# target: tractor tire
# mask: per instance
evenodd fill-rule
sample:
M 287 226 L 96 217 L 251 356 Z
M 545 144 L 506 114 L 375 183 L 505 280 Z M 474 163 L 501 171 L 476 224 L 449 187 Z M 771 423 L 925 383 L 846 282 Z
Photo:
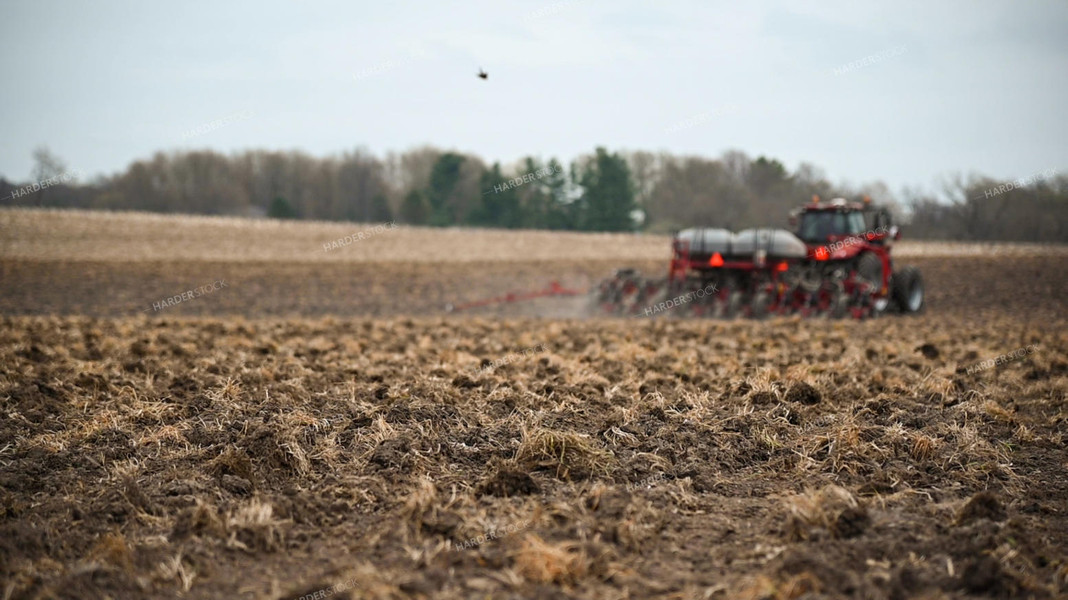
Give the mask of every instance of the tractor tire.
M 874 289 L 873 294 L 877 293 L 883 285 L 883 263 L 877 255 L 869 252 L 861 255 L 857 263 L 857 276 L 870 284 Z M 891 299 L 885 296 L 875 296 L 869 299 L 871 309 L 869 317 L 874 318 L 881 316 L 889 308 Z
M 848 314 L 850 299 L 848 295 L 843 289 L 839 288 L 830 292 L 830 302 L 827 311 L 827 317 L 835 320 L 844 318 Z
M 891 285 L 891 296 L 897 309 L 903 313 L 920 313 L 925 306 L 925 290 L 921 272 L 914 266 L 905 266 L 893 274 Z
M 744 294 L 739 290 L 732 290 L 728 293 L 724 313 L 725 318 L 735 318 L 743 314 L 744 302 Z
M 871 284 L 877 289 L 882 286 L 883 276 L 883 268 L 882 261 L 873 253 L 869 252 L 861 255 L 857 261 L 856 268 L 858 276 Z
M 770 308 L 772 301 L 771 295 L 767 292 L 762 290 L 755 293 L 749 302 L 750 318 L 757 320 L 762 320 L 766 318 L 770 315 Z

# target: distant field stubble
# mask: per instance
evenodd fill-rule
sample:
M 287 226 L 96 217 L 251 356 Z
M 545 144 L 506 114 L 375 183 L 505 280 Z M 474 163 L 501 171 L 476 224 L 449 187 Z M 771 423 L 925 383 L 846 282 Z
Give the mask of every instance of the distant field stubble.
M 192 261 L 262 262 L 474 262 L 614 259 L 619 262 L 669 259 L 671 238 L 662 235 L 489 230 L 420 228 L 402 226 L 326 252 L 323 245 L 368 229 L 377 224 L 284 221 L 241 218 L 79 211 L 0 209 L 0 259 L 148 262 Z M 896 255 L 905 258 L 917 256 L 1001 256 L 1068 255 L 1068 247 L 1031 244 L 917 242 L 908 240 L 905 228 L 905 240 L 899 244 Z
M 444 316 L 444 305 L 547 284 L 589 285 L 622 265 L 666 271 L 667 237 L 399 228 L 325 252 L 322 246 L 368 225 L 0 210 L 0 597 L 302 598 L 330 591 L 332 598 L 746 598 L 1064 597 L 1068 588 L 1068 254 L 1063 249 L 1005 245 L 902 244 L 897 262 L 920 265 L 930 294 L 924 315 L 867 320 L 570 319 L 584 299 L 548 299 Z M 146 312 L 155 303 L 215 281 L 227 286 Z M 995 358 L 1025 347 L 1036 349 L 1007 362 Z

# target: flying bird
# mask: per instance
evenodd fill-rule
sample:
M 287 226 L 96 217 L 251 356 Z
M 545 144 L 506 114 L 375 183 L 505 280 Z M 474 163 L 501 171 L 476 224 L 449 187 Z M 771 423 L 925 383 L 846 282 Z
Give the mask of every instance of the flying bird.
M 488 73 L 486 73 L 480 66 L 480 70 L 477 76 L 484 80 L 488 79 Z

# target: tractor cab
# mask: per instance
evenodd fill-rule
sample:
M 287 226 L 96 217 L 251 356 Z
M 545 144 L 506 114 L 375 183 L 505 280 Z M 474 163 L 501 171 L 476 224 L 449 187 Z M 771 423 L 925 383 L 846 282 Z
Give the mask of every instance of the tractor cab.
M 825 244 L 853 236 L 866 236 L 870 242 L 879 243 L 888 238 L 898 239 L 899 235 L 888 210 L 872 206 L 866 197 L 864 203 L 849 202 L 842 198 L 837 198 L 827 202 L 820 202 L 818 196 L 814 196 L 813 202 L 802 207 L 796 212 L 792 221 L 796 228 L 796 236 L 807 244 Z

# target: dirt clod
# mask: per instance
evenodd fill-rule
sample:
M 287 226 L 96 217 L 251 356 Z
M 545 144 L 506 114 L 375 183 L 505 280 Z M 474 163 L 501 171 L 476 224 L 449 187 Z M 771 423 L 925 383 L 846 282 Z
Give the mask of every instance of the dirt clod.
M 511 469 L 502 467 L 491 477 L 480 484 L 477 491 L 478 494 L 502 497 L 536 494 L 540 492 L 540 487 L 528 473 L 515 469 Z
M 997 497 L 992 493 L 983 491 L 976 494 L 966 502 L 959 512 L 956 519 L 956 523 L 960 525 L 965 525 L 980 519 L 988 519 L 995 522 L 1005 520 L 1007 516 L 1005 511 Z
M 406 471 L 410 464 L 409 447 L 405 441 L 400 439 L 384 440 L 374 451 L 370 458 L 370 462 L 382 468 L 400 468 Z
M 817 404 L 821 401 L 822 397 L 820 393 L 816 388 L 809 384 L 804 382 L 797 382 L 790 387 L 786 395 L 786 401 L 791 402 L 796 402 L 807 405 L 812 405 Z
M 221 486 L 228 491 L 238 496 L 247 496 L 251 494 L 254 486 L 248 479 L 227 474 L 222 476 L 221 481 Z
M 938 348 L 932 344 L 928 343 L 925 343 L 920 346 L 916 348 L 925 358 L 930 359 L 937 359 L 940 355 Z
M 999 561 L 991 555 L 984 555 L 979 558 L 971 561 L 965 566 L 961 575 L 961 586 L 970 593 L 997 596 L 1004 595 L 1015 587 L 1013 578 L 1009 574 L 1005 573 Z
M 870 518 L 868 512 L 862 508 L 858 507 L 851 507 L 844 510 L 836 516 L 831 526 L 831 532 L 836 537 L 844 539 L 852 538 L 861 535 L 870 524 Z

